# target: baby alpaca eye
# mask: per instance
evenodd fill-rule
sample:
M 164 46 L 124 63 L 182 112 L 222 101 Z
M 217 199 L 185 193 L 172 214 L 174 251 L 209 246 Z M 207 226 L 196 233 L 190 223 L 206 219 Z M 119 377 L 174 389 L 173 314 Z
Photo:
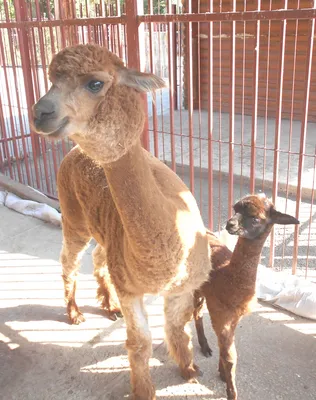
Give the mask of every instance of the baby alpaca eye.
M 252 223 L 255 224 L 260 222 L 260 219 L 256 217 L 252 217 Z
M 96 93 L 100 91 L 103 87 L 104 86 L 104 82 L 96 80 L 91 80 L 87 85 L 88 90 L 94 93 Z

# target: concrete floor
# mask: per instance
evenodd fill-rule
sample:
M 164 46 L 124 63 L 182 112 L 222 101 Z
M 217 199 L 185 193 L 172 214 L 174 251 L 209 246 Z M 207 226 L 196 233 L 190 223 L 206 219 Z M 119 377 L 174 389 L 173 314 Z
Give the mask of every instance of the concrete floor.
M 228 113 L 213 112 L 213 134 L 211 147 L 209 147 L 208 113 L 204 110 L 200 111 L 194 110 L 192 118 L 192 141 L 190 141 L 189 116 L 187 110 L 174 110 L 172 122 L 169 106 L 169 93 L 165 90 L 160 97 L 159 90 L 156 103 L 158 113 L 156 121 L 156 130 L 154 135 L 154 121 L 149 100 L 149 139 L 151 152 L 163 161 L 170 162 L 172 158 L 171 136 L 174 141 L 175 162 L 186 167 L 192 164 L 195 168 L 195 179 L 199 178 L 200 168 L 207 172 L 209 165 L 209 151 L 211 148 L 212 160 L 212 168 L 214 175 L 221 174 L 225 175 L 229 174 L 230 156 L 229 150 L 230 132 L 230 117 Z M 73 143 L 66 140 L 63 142 L 45 143 L 46 152 L 33 161 L 34 154 L 29 146 L 28 157 L 12 163 L 13 173 L 13 178 L 19 180 L 18 167 L 21 167 L 23 182 L 32 186 L 47 194 L 57 196 L 56 179 L 54 167 L 56 162 L 56 170 L 63 157 L 72 147 Z M 299 172 L 299 156 L 301 136 L 301 122 L 282 119 L 280 127 L 280 132 L 278 180 L 279 191 L 285 193 L 286 189 L 292 194 L 296 194 Z M 265 188 L 271 188 L 274 177 L 275 167 L 275 142 L 276 122 L 275 118 L 268 118 L 258 117 L 257 124 L 257 131 L 255 169 L 255 177 L 258 184 L 264 183 Z M 251 166 L 252 116 L 235 114 L 235 131 L 233 141 L 233 148 L 234 154 L 232 168 L 235 178 L 241 177 L 245 182 L 249 181 Z M 304 162 L 302 166 L 302 194 L 305 199 L 311 199 L 311 192 L 315 190 L 314 173 L 316 162 L 316 144 L 315 137 L 316 123 L 307 123 Z M 34 163 L 39 171 L 39 188 L 36 178 L 36 172 Z M 30 170 L 31 180 L 27 181 L 27 164 Z M 9 175 L 9 169 L 7 165 L 1 172 Z M 22 155 L 22 144 L 18 142 L 18 146 Z
M 119 400 L 129 397 L 129 367 L 124 347 L 125 333 L 124 320 L 112 321 L 105 318 L 95 299 L 95 283 L 92 275 L 91 246 L 84 258 L 78 289 L 78 302 L 87 319 L 81 326 L 69 326 L 65 313 L 60 265 L 58 261 L 61 244 L 61 230 L 39 220 L 27 217 L 0 206 L 0 348 L 0 398 L 7 400 L 82 400 Z M 242 321 L 237 330 L 237 349 L 239 356 L 237 379 L 240 400 L 280 400 L 315 399 L 316 387 L 316 322 L 293 316 L 268 306 L 259 304 L 253 313 Z M 199 384 L 185 384 L 179 375 L 176 365 L 169 359 L 163 340 L 163 319 L 161 297 L 148 297 L 146 301 L 154 340 L 154 352 L 150 364 L 158 399 L 201 399 L 216 400 L 225 399 L 225 386 L 219 379 L 217 371 L 218 354 L 215 338 L 205 313 L 205 325 L 209 341 L 214 350 L 213 358 L 206 359 L 201 355 L 193 328 L 195 360 L 204 372 Z
M 190 165 L 190 149 L 193 154 L 192 163 L 196 168 L 209 169 L 209 143 L 208 112 L 194 110 L 192 117 L 192 134 L 190 130 L 189 115 L 187 110 L 174 111 L 172 120 L 169 109 L 163 105 L 160 113 L 157 117 L 156 126 L 156 136 L 154 132 L 154 120 L 152 116 L 149 117 L 150 140 L 150 149 L 159 159 L 167 161 L 172 161 L 171 131 L 174 135 L 175 162 L 179 164 Z M 282 118 L 280 128 L 278 183 L 281 191 L 288 184 L 292 192 L 296 193 L 296 187 L 298 183 L 299 167 L 299 156 L 302 126 L 300 121 L 292 121 Z M 258 182 L 265 181 L 265 186 L 271 186 L 274 177 L 275 167 L 275 145 L 276 123 L 275 118 L 268 118 L 258 117 L 256 126 L 257 130 L 255 156 L 255 177 Z M 238 176 L 242 176 L 246 179 L 250 177 L 251 171 L 252 117 L 248 115 L 235 114 L 235 129 L 233 139 L 233 153 L 232 172 Z M 230 114 L 213 112 L 212 159 L 212 168 L 215 174 L 219 172 L 227 174 L 229 170 Z M 302 183 L 303 191 L 310 197 L 311 191 L 314 187 L 313 182 L 316 148 L 315 133 L 316 123 L 307 123 L 304 164 L 302 166 Z M 192 136 L 192 147 L 190 147 L 190 132 Z

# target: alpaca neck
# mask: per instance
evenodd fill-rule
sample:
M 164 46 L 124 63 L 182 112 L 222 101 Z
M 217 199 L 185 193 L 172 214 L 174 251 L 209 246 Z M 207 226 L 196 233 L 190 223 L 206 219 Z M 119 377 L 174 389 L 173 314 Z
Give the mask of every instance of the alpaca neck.
M 270 233 L 272 226 L 271 224 L 258 238 L 252 240 L 240 237 L 239 237 L 232 255 L 230 263 L 230 270 L 236 285 L 239 285 L 249 289 L 254 295 L 256 280 L 257 272 L 257 268 L 260 261 L 262 249 L 265 242 Z
M 141 146 L 139 140 L 125 155 L 118 160 L 110 164 L 104 164 L 103 167 L 113 199 L 120 216 L 124 229 L 127 241 L 128 248 L 133 250 L 134 256 L 140 257 L 145 257 L 162 238 L 170 237 L 170 232 L 174 232 L 175 221 L 174 214 L 175 212 L 173 204 L 165 197 L 158 186 L 148 161 L 149 156 Z

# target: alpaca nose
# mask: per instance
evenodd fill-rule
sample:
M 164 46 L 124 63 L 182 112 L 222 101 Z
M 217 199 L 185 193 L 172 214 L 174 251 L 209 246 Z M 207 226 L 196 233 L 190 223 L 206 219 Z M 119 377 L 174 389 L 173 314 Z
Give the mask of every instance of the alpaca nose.
M 236 221 L 232 219 L 230 219 L 229 221 L 228 219 L 226 226 L 226 230 L 230 230 L 236 227 L 237 225 L 237 221 Z
M 34 118 L 38 121 L 48 119 L 52 117 L 55 113 L 55 108 L 54 103 L 48 100 L 43 99 L 39 101 L 33 106 L 33 114 Z

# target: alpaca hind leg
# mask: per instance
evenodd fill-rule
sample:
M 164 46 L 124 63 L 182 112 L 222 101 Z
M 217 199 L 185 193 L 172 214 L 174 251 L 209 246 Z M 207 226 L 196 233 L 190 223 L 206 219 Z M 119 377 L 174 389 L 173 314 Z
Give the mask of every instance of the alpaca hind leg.
M 212 351 L 208 344 L 204 331 L 203 320 L 203 315 L 202 310 L 204 303 L 205 299 L 199 291 L 196 291 L 194 295 L 194 314 L 193 312 L 194 317 L 195 325 L 198 337 L 198 341 L 200 345 L 201 349 L 202 352 L 205 357 L 212 356 Z
M 144 308 L 142 297 L 125 297 L 120 299 L 121 307 L 126 322 L 127 336 L 126 347 L 128 351 L 129 360 L 131 371 L 131 383 L 133 395 L 133 400 L 156 400 L 155 389 L 152 383 L 149 367 L 149 362 L 152 352 L 152 341 L 147 319 L 147 314 Z
M 88 246 L 91 238 L 87 232 L 81 232 L 79 234 L 73 230 L 70 230 L 64 222 L 63 225 L 63 234 L 64 236 L 62 249 L 60 257 L 60 261 L 62 265 L 62 269 L 63 273 L 62 277 L 64 282 L 64 294 L 67 307 L 67 312 L 69 319 L 72 324 L 78 324 L 85 321 L 83 314 L 80 311 L 76 303 L 75 297 L 76 291 L 77 276 L 83 254 Z
M 101 304 L 101 308 L 106 310 L 108 314 L 110 319 L 115 320 L 119 317 L 123 317 L 120 310 L 120 305 L 115 288 L 112 282 L 108 269 L 106 255 L 106 250 L 98 244 L 93 251 L 92 255 L 93 259 L 94 267 L 94 275 L 97 281 L 98 285 L 97 294 L 97 298 Z
M 196 377 L 201 374 L 198 367 L 193 362 L 193 358 L 191 338 L 189 330 L 188 323 L 192 318 L 194 307 L 194 302 L 192 293 L 185 293 L 187 294 L 175 295 L 170 295 L 165 297 L 164 311 L 165 315 L 165 328 L 166 340 L 170 354 L 178 364 L 183 378 L 191 382 L 197 382 Z

